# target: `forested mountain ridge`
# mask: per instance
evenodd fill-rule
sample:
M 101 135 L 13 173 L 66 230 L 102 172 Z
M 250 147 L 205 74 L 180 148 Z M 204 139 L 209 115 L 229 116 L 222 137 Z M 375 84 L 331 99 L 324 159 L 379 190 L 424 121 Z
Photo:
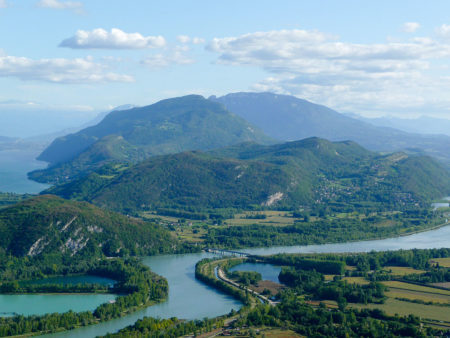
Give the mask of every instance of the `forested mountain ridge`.
M 413 154 L 425 154 L 437 158 L 450 167 L 450 136 L 444 135 L 425 135 L 397 130 L 392 128 L 377 126 L 340 113 L 325 106 L 313 103 L 293 96 L 264 93 L 238 92 L 219 97 L 211 96 L 210 100 L 221 103 L 229 110 L 245 119 L 258 127 L 268 135 L 278 140 L 289 141 L 297 140 L 309 137 L 319 137 L 334 141 L 352 140 L 368 149 L 376 151 L 406 151 Z
M 148 106 L 123 110 L 112 111 L 97 125 L 83 129 L 77 133 L 58 138 L 47 148 L 42 152 L 38 159 L 50 163 L 50 168 L 33 172 L 30 177 L 35 180 L 42 182 L 57 182 L 65 181 L 96 168 L 110 161 L 125 161 L 135 163 L 151 156 L 163 154 L 175 153 L 188 150 L 209 150 L 248 141 L 252 141 L 265 144 L 273 141 L 256 128 L 238 116 L 226 110 L 221 104 L 210 101 L 198 95 L 187 96 L 163 100 Z
M 37 256 L 43 254 L 66 254 L 72 256 L 83 256 L 87 257 L 104 254 L 108 256 L 113 256 L 129 254 L 153 254 L 175 251 L 179 244 L 167 231 L 156 225 L 127 217 L 113 212 L 102 210 L 95 206 L 85 202 L 68 201 L 55 196 L 47 195 L 37 196 L 0 210 L 0 249 L 15 256 Z
M 322 205 L 351 206 L 356 207 L 369 203 L 385 208 L 428 203 L 431 199 L 450 193 L 450 173 L 432 158 L 398 153 L 383 155 L 369 151 L 352 142 L 330 142 L 316 137 L 303 140 L 268 146 L 248 143 L 207 153 L 197 152 L 188 152 L 151 158 L 129 168 L 106 166 L 87 176 L 64 185 L 53 187 L 47 191 L 64 197 L 89 201 L 100 206 L 123 212 L 131 212 L 161 208 L 175 208 L 197 210 L 208 208 L 249 208 L 259 206 L 294 209 L 305 206 Z

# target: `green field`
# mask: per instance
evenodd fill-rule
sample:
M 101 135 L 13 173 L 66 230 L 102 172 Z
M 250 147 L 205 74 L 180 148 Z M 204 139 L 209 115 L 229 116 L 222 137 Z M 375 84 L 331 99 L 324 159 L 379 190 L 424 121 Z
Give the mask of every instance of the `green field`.
M 450 297 L 450 290 L 444 290 L 425 286 L 417 285 L 403 282 L 393 281 L 386 281 L 381 283 L 386 286 L 387 286 L 391 289 L 398 289 L 405 290 L 422 292 L 430 294 L 437 294 Z
M 387 314 L 392 315 L 398 314 L 399 315 L 407 315 L 412 314 L 420 317 L 424 319 L 430 319 L 439 321 L 450 322 L 450 310 L 446 307 L 431 305 L 426 305 L 407 302 L 390 298 L 386 300 L 385 304 L 349 304 L 351 307 L 361 309 L 365 308 L 372 309 L 379 309 L 384 310 Z
M 257 224 L 262 225 L 269 225 L 282 226 L 293 225 L 297 219 L 292 217 L 292 213 L 287 212 L 283 211 L 276 211 L 269 210 L 265 211 L 261 211 L 255 212 L 248 211 L 235 215 L 234 218 L 224 220 L 226 224 L 234 226 L 249 225 Z M 265 218 L 259 219 L 249 218 L 256 215 L 264 215 Z
M 431 260 L 430 261 L 430 262 L 435 264 L 438 263 L 441 267 L 445 267 L 450 268 L 450 257 L 446 257 L 448 258 L 435 258 Z
M 442 294 L 436 294 L 423 292 L 404 290 L 391 288 L 386 294 L 390 298 L 399 298 L 413 300 L 417 300 L 425 302 L 430 302 L 450 305 L 450 296 L 440 295 Z M 450 309 L 447 310 L 450 311 Z
M 369 284 L 369 280 L 368 282 L 364 277 L 345 277 L 341 279 L 344 280 L 351 284 L 355 284 L 364 285 Z
M 408 267 L 390 266 L 386 266 L 382 268 L 384 269 L 383 270 L 390 272 L 390 274 L 397 276 L 402 276 L 410 274 L 422 274 L 426 272 L 427 271 L 421 270 L 419 270 Z

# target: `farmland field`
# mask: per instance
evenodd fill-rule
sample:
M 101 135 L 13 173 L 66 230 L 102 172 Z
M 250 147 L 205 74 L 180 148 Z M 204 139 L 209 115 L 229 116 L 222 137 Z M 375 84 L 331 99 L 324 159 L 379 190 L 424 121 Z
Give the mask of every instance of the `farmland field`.
M 450 322 L 450 312 L 447 307 L 438 306 L 432 305 L 426 305 L 407 302 L 390 298 L 383 304 L 349 304 L 351 307 L 361 309 L 365 308 L 372 309 L 379 309 L 384 310 L 387 314 L 392 315 L 398 314 L 399 315 L 407 315 L 412 314 L 418 316 L 422 318 L 435 320 L 440 321 Z
M 443 290 L 435 288 L 418 285 L 407 283 L 395 281 L 387 281 L 381 283 L 387 286 L 391 289 L 395 289 L 408 290 L 422 292 L 432 294 L 437 294 L 441 295 L 448 296 L 450 297 L 450 290 Z
M 391 274 L 394 275 L 398 276 L 402 276 L 410 274 L 421 274 L 427 272 L 423 270 L 419 270 L 409 267 L 389 266 L 385 266 L 384 268 L 383 266 L 383 270 L 390 271 Z

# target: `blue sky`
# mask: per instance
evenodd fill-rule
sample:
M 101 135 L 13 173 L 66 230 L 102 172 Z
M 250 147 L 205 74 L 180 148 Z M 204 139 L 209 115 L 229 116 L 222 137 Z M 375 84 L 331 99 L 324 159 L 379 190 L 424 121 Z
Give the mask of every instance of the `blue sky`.
M 40 0 L 0 0 L 0 112 L 25 110 L 36 111 L 59 111 L 63 114 L 91 117 L 96 113 L 123 104 L 147 105 L 164 98 L 194 93 L 210 96 L 239 91 L 270 91 L 293 95 L 326 105 L 343 112 L 352 112 L 368 116 L 392 115 L 404 117 L 423 115 L 450 118 L 450 17 L 450 1 L 308 1 L 204 1 L 92 0 L 88 1 Z

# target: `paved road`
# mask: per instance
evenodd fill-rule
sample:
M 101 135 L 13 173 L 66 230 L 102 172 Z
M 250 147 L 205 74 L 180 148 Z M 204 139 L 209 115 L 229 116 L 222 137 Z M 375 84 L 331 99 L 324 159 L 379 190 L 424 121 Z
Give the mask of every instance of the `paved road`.
M 255 291 L 241 285 L 227 278 L 224 273 L 222 269 L 218 267 L 217 272 L 219 279 L 238 288 L 246 290 L 250 293 L 264 301 L 274 307 L 277 303 L 264 296 L 260 294 Z

